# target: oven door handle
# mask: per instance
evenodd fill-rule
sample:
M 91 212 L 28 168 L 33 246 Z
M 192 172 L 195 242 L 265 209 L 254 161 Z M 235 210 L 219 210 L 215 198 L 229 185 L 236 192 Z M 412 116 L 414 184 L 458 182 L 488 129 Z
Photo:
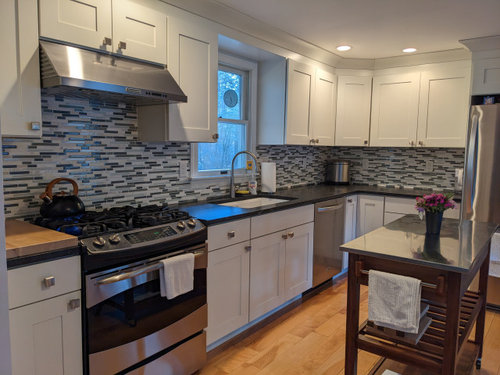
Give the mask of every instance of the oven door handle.
M 163 264 L 159 262 L 135 270 L 122 273 L 112 276 L 101 279 L 95 282 L 99 285 L 105 285 L 110 284 L 129 279 L 131 279 L 140 275 L 158 270 L 162 268 Z M 204 251 L 200 251 L 198 252 L 194 252 L 195 256 L 196 257 L 204 254 Z

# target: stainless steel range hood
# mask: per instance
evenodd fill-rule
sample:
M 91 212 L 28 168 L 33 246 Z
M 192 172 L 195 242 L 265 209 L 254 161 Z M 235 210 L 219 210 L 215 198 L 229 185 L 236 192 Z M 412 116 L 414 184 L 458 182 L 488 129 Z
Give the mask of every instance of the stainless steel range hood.
M 117 56 L 45 41 L 40 41 L 41 57 L 41 70 L 42 86 L 47 94 L 63 95 L 90 98 L 107 102 L 124 102 L 139 105 L 147 105 L 171 102 L 187 102 L 186 96 L 166 68 Z

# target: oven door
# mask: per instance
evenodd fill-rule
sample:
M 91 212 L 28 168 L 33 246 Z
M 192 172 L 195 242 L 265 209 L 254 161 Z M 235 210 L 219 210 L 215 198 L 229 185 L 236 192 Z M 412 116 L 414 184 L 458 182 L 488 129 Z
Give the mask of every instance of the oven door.
M 206 273 L 207 257 L 206 244 L 177 252 L 168 256 L 189 252 L 195 253 L 194 290 L 170 300 L 160 295 L 159 278 L 159 260 L 166 257 L 166 255 L 86 276 L 86 342 L 89 364 L 89 374 L 94 375 L 102 375 L 113 374 L 145 364 L 150 359 L 166 353 L 192 338 L 201 334 L 207 323 L 206 290 Z M 205 347 L 199 354 L 202 360 L 206 358 Z

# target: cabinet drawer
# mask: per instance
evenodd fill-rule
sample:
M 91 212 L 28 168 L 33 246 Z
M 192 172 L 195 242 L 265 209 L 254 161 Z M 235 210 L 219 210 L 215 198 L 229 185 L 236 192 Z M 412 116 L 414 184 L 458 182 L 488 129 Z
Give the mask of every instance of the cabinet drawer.
M 8 287 L 9 309 L 14 308 L 81 289 L 81 282 L 80 257 L 76 256 L 74 257 L 66 258 L 11 270 L 8 271 Z M 45 281 L 49 282 L 53 276 L 53 286 L 46 286 Z
M 251 218 L 251 237 L 253 238 L 258 237 L 275 232 L 310 222 L 314 220 L 314 205 L 309 205 L 272 213 L 254 217 Z
M 241 242 L 246 241 L 250 239 L 250 219 L 245 219 L 208 227 L 208 250 L 210 251 L 235 244 Z
M 385 212 L 389 212 L 405 214 L 417 214 L 415 207 L 416 199 L 410 198 L 385 197 Z

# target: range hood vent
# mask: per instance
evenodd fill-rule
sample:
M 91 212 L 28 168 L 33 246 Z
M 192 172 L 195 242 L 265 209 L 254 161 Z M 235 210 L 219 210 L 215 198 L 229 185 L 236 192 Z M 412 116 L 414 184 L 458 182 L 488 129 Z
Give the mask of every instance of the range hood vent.
M 165 67 L 137 61 L 122 57 L 45 41 L 40 41 L 41 59 L 41 73 L 42 87 L 47 94 L 88 98 L 108 102 L 117 103 L 122 102 L 143 105 L 159 104 L 171 102 L 187 102 L 187 98 L 172 76 Z

